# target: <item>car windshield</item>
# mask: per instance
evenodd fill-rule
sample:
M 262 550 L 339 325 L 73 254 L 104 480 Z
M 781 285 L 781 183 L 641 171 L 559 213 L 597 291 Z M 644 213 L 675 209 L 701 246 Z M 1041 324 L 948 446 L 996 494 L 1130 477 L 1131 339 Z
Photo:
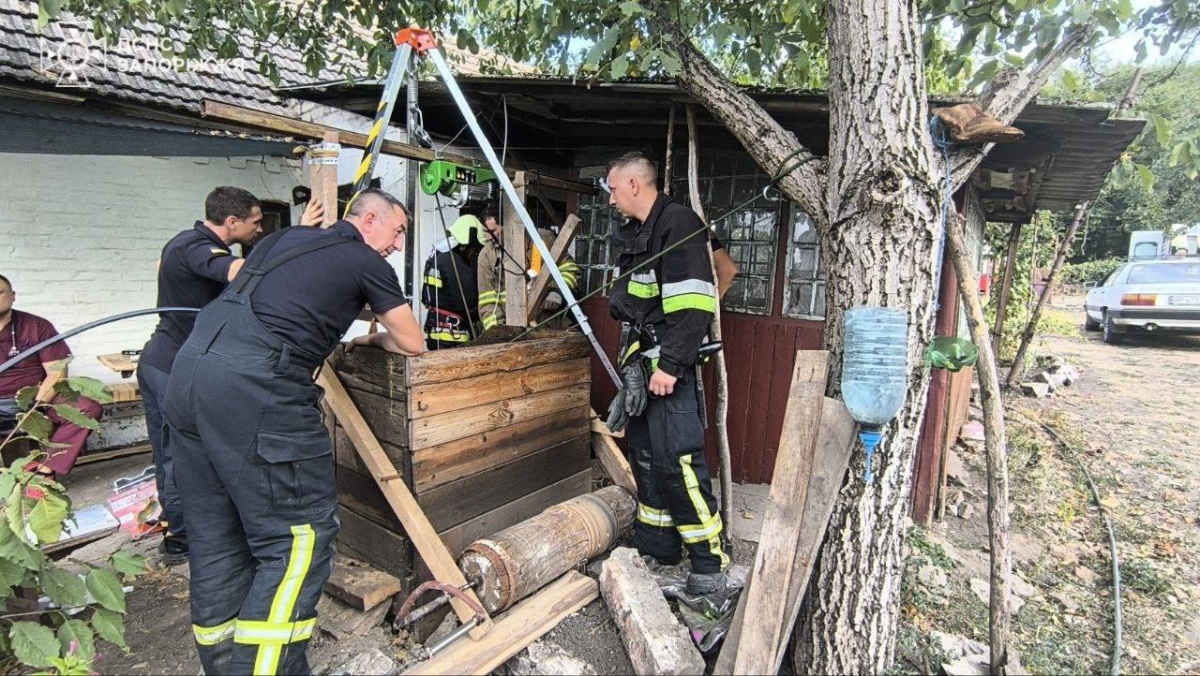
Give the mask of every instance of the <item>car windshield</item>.
M 1127 284 L 1153 284 L 1176 283 L 1200 283 L 1200 262 L 1195 263 L 1155 264 L 1135 264 L 1131 268 L 1126 281 Z

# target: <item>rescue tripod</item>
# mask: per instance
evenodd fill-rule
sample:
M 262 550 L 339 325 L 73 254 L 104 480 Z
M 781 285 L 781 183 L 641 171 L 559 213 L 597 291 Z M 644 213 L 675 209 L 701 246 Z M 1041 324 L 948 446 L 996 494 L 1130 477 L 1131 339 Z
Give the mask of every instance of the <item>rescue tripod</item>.
M 385 129 L 392 115 L 401 87 L 414 67 L 416 56 L 427 56 L 433 64 L 440 78 L 446 86 L 510 202 L 520 218 L 529 238 L 537 249 L 566 303 L 576 318 L 580 329 L 590 342 L 596 355 L 618 389 L 622 382 L 595 334 L 586 316 L 562 275 L 556 261 L 541 237 L 529 213 L 479 124 L 452 72 L 440 51 L 431 31 L 409 28 L 398 31 L 394 39 L 397 50 L 385 81 L 382 97 L 371 129 L 368 135 L 365 154 L 354 179 L 354 197 L 368 188 L 383 144 Z

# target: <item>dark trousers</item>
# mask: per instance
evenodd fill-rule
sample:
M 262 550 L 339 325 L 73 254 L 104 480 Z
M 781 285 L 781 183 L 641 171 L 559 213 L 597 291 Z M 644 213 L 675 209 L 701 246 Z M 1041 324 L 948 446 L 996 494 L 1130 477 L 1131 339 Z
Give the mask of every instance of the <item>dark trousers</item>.
M 148 438 L 152 448 L 156 471 L 157 491 L 168 533 L 173 537 L 186 537 L 181 503 L 175 477 L 175 464 L 169 442 L 163 410 L 169 374 L 148 364 L 140 363 L 137 370 L 137 378 L 144 407 Z
M 635 521 L 633 543 L 641 553 L 650 555 L 662 563 L 673 564 L 681 560 L 681 547 L 687 550 L 694 573 L 714 573 L 723 570 L 730 563 L 721 541 L 723 525 L 711 487 L 711 479 L 704 455 L 704 432 L 698 409 L 694 375 L 690 372 L 677 380 L 672 394 L 661 398 L 651 398 L 643 415 L 630 419 L 626 436 L 638 490 L 638 513 Z
M 175 456 L 184 516 L 189 528 L 191 606 L 194 636 L 205 674 L 311 674 L 305 653 L 316 626 L 316 604 L 332 569 L 337 522 L 332 445 L 317 405 L 319 391 L 311 380 L 311 366 L 291 362 L 288 348 L 265 329 L 247 307 L 221 297 L 198 317 L 195 331 L 176 358 L 169 381 L 165 407 L 170 448 Z

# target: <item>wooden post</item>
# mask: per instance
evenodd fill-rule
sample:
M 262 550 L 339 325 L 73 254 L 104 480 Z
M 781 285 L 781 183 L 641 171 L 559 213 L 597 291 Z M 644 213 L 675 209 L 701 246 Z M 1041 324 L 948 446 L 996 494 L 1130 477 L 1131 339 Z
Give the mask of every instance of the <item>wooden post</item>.
M 990 671 L 994 674 L 1005 674 L 1008 663 L 1008 643 L 1010 620 L 1009 599 L 1011 584 L 1011 552 L 1009 540 L 1008 474 L 1006 460 L 1006 439 L 1004 415 L 997 364 L 988 334 L 986 320 L 978 293 L 978 278 L 962 233 L 960 216 L 952 210 L 945 234 L 947 247 L 960 282 L 959 293 L 965 307 L 967 323 L 979 354 L 976 371 L 980 384 L 980 392 L 984 421 L 988 492 L 988 518 L 990 553 L 989 643 L 991 651 Z
M 401 523 L 414 546 L 436 580 L 462 588 L 467 584 L 465 577 L 391 461 L 335 373 L 335 367 L 327 361 L 320 371 L 316 383 L 325 392 L 325 401 L 333 412 Z M 474 622 L 475 612 L 464 602 L 456 598 L 450 602 L 461 622 Z M 471 636 L 477 640 L 492 628 L 491 619 L 485 617 L 484 622 L 471 631 Z M 476 595 L 468 588 L 466 594 L 472 598 Z
M 527 253 L 528 247 L 527 233 L 519 216 L 517 208 L 506 199 L 502 227 L 503 245 L 506 252 L 522 263 L 520 271 L 512 270 L 514 266 L 504 265 L 505 319 L 506 325 L 524 327 L 528 326 L 527 292 L 525 271 L 528 267 Z M 526 185 L 525 172 L 517 171 L 513 179 L 513 184 L 522 206 L 526 195 Z
M 323 142 L 311 149 L 310 164 L 310 186 L 312 197 L 319 200 L 324 208 L 321 227 L 328 227 L 334 224 L 340 216 L 338 211 L 338 161 L 340 152 L 339 131 L 328 131 L 323 133 Z
M 1006 313 L 1011 294 L 1011 290 L 1022 227 L 1022 223 L 1015 223 L 1011 226 L 1007 257 L 997 303 L 996 323 L 993 329 L 993 352 L 999 354 L 1001 346 Z
M 673 143 L 675 128 L 676 104 L 672 103 L 669 109 L 668 125 L 665 154 L 663 169 L 663 192 L 669 196 L 671 193 L 672 185 L 673 163 Z
M 604 421 L 592 409 L 592 449 L 603 468 L 615 484 L 624 488 L 632 494 L 637 496 L 637 489 L 635 479 L 630 466 L 624 454 L 613 440 L 613 434 L 608 429 Z
M 763 527 L 764 538 L 759 547 L 741 603 L 746 605 L 740 634 L 753 640 L 743 640 L 735 649 L 733 674 L 759 674 L 776 673 L 770 666 L 776 663 L 777 647 L 786 640 L 784 621 L 799 543 L 804 510 L 821 421 L 829 359 L 828 351 L 801 351 L 797 353 L 779 451 L 772 479 Z
M 723 349 L 715 355 L 716 393 L 716 431 L 718 442 L 718 455 L 720 463 L 721 498 L 721 515 L 726 528 L 731 528 L 733 521 L 733 499 L 731 454 L 728 436 L 728 379 L 725 354 Z M 689 104 L 686 108 L 689 147 L 688 164 L 689 193 L 692 207 L 702 221 L 707 222 L 699 196 L 698 173 L 698 136 L 696 128 L 694 106 Z M 720 291 L 716 289 L 717 300 L 710 326 L 710 339 L 716 341 L 722 341 Z M 714 286 L 718 285 L 711 236 L 706 242 Z
M 536 278 L 533 282 L 527 297 L 529 325 L 533 325 L 536 321 L 542 303 L 549 292 L 551 279 L 549 266 L 543 265 Z M 563 225 L 550 249 L 556 264 L 560 264 L 567 256 L 567 252 L 575 236 L 581 221 L 575 214 L 570 214 Z

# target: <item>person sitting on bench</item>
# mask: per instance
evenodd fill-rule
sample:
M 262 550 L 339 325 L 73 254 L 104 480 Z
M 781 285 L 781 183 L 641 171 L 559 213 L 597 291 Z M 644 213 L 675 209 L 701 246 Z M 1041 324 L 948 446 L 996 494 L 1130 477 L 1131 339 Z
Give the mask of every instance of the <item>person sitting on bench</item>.
M 40 391 L 48 394 L 55 381 L 65 376 L 65 369 L 51 369 L 51 365 L 70 356 L 70 351 L 65 342 L 58 342 L 23 360 L 0 375 L 0 428 L 12 428 L 19 413 L 15 400 L 19 391 L 26 387 L 43 385 Z M 12 309 L 16 295 L 9 278 L 0 274 L 0 362 L 6 361 L 35 345 L 59 334 L 54 326 L 44 318 Z M 62 446 L 52 446 L 48 451 L 49 457 L 32 467 L 45 475 L 68 474 L 85 446 L 90 430 L 68 422 L 51 409 L 46 412 L 55 427 L 49 442 Z M 52 404 L 65 403 L 70 404 L 95 421 L 101 418 L 101 405 L 90 399 L 81 396 L 75 402 L 59 395 L 52 400 Z

